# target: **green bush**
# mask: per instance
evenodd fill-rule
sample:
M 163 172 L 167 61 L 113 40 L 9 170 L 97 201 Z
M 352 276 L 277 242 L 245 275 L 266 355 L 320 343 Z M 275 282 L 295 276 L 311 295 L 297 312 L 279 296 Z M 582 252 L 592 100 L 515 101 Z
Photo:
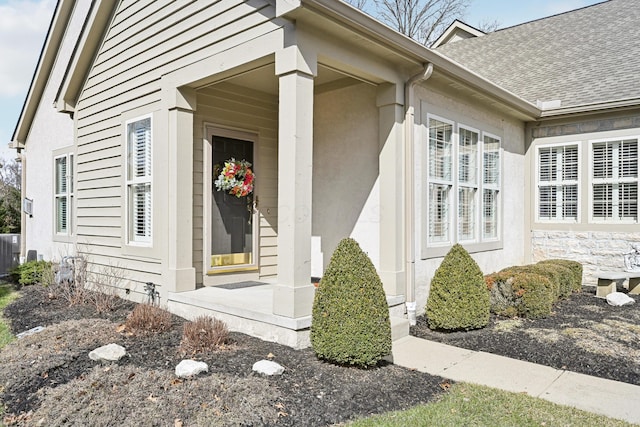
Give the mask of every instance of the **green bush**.
M 570 270 L 572 274 L 572 291 L 575 292 L 580 291 L 582 287 L 582 283 L 583 267 L 581 263 L 575 261 L 562 259 L 552 259 L 548 260 L 542 261 L 537 264 L 548 264 L 564 266 Z
M 509 267 L 508 270 L 523 272 L 529 272 L 547 277 L 551 282 L 554 290 L 555 300 L 565 298 L 571 295 L 574 291 L 575 282 L 574 273 L 570 268 L 564 265 L 556 263 L 538 263 L 524 266 Z
M 551 312 L 553 304 L 556 300 L 556 288 L 548 277 L 528 271 L 511 268 L 485 277 L 485 283 L 490 292 L 490 299 L 491 311 L 499 316 L 512 317 L 518 316 L 525 318 L 535 319 L 547 317 Z
M 42 284 L 46 286 L 51 285 L 50 280 L 52 276 L 52 263 L 47 261 L 29 261 L 20 265 L 14 269 L 11 274 L 12 278 L 17 278 L 17 282 L 21 285 L 25 285 Z
M 431 282 L 431 287 L 426 309 L 430 329 L 461 330 L 467 330 L 481 328 L 488 324 L 490 312 L 489 294 L 486 288 L 481 270 L 476 263 L 461 245 L 455 244 L 443 260 L 442 263 L 436 271 Z
M 375 365 L 391 352 L 391 331 L 388 306 L 381 281 L 371 261 L 361 249 L 355 240 L 348 238 L 341 241 L 332 256 L 326 271 L 317 288 L 313 306 L 311 332 L 310 336 L 312 348 L 319 358 L 338 364 L 366 367 Z

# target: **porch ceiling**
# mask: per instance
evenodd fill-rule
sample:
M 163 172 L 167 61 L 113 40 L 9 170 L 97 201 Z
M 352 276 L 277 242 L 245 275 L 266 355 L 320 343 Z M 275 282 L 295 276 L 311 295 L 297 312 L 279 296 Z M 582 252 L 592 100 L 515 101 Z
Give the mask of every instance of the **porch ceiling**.
M 227 79 L 226 82 L 253 90 L 277 96 L 278 94 L 278 79 L 275 73 L 275 64 L 271 63 L 264 66 L 258 67 L 251 70 Z M 318 64 L 318 74 L 314 80 L 316 91 L 325 91 L 331 88 L 343 87 L 359 83 L 359 80 L 331 68 Z

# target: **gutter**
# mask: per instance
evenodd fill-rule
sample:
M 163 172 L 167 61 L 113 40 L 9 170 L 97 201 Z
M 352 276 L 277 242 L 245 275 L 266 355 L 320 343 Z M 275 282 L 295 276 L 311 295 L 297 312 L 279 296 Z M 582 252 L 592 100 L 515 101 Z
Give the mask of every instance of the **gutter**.
M 405 186 L 405 246 L 404 250 L 405 266 L 406 304 L 408 320 L 411 326 L 416 325 L 415 275 L 415 208 L 414 179 L 414 136 L 415 132 L 414 89 L 415 85 L 425 81 L 431 77 L 434 68 L 432 63 L 428 63 L 422 71 L 408 79 L 405 84 L 405 122 L 404 143 L 405 149 L 404 168 L 405 174 L 404 178 Z
M 509 106 L 532 120 L 538 119 L 542 111 L 534 104 L 499 86 L 435 50 L 429 48 L 407 37 L 361 11 L 344 2 L 332 0 L 277 0 L 284 3 L 296 3 L 295 7 L 291 6 L 282 14 L 293 19 L 302 18 L 304 9 L 341 24 L 345 27 L 360 34 L 367 39 L 384 47 L 398 56 L 417 64 L 432 63 L 441 72 L 457 79 L 462 83 L 476 89 Z

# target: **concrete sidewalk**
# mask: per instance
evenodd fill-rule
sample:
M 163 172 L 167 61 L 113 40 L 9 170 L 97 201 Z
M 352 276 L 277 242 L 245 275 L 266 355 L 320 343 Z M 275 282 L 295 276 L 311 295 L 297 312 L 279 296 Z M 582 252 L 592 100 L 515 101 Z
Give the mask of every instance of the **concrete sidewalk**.
M 558 404 L 565 405 L 633 423 L 640 424 L 640 386 L 585 375 L 487 353 L 463 349 L 410 336 L 393 341 L 393 362 L 398 365 L 456 381 L 479 384 L 512 392 L 523 392 Z

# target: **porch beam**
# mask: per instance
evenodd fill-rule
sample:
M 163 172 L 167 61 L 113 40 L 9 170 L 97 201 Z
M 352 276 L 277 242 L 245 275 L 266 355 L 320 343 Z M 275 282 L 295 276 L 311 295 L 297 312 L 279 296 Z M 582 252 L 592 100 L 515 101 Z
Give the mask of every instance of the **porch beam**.
M 380 275 L 385 291 L 388 296 L 404 295 L 405 291 L 404 250 L 404 204 L 403 139 L 404 103 L 403 84 L 396 84 L 386 83 L 379 86 L 378 90 L 377 103 L 380 124 L 379 133 L 380 152 L 379 156 L 380 208 Z
M 302 54 L 297 46 L 291 46 L 276 53 L 276 72 L 279 78 L 278 160 L 278 233 L 277 244 L 278 266 L 278 284 L 274 287 L 273 314 L 294 318 L 310 316 L 313 302 L 314 288 L 311 284 L 312 184 L 313 122 L 313 95 L 314 83 L 313 76 L 317 67 L 315 59 Z
M 188 88 L 173 88 L 163 92 L 168 111 L 168 168 L 167 172 L 168 182 L 168 230 L 167 249 L 168 253 L 167 266 L 167 289 L 176 292 L 194 290 L 196 286 L 196 273 L 193 263 L 193 144 L 194 114 L 196 103 L 195 90 Z

